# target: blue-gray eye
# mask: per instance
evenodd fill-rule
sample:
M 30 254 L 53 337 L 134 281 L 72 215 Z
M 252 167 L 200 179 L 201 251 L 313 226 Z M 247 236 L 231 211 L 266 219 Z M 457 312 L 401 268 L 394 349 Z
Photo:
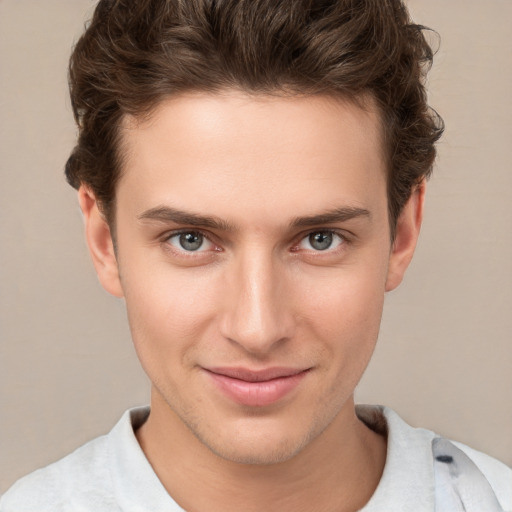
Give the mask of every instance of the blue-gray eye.
M 309 242 L 312 247 L 317 250 L 322 251 L 330 248 L 333 242 L 333 232 L 319 232 L 317 233 L 313 233 L 309 235 Z
M 325 251 L 336 248 L 345 241 L 342 236 L 332 231 L 319 231 L 311 233 L 301 240 L 299 247 L 302 249 L 317 251 Z
M 187 252 L 201 252 L 213 249 L 213 245 L 202 233 L 194 231 L 184 232 L 174 234 L 168 238 L 168 243 L 176 249 Z
M 199 233 L 193 232 L 188 233 L 184 233 L 180 234 L 179 239 L 180 246 L 184 249 L 188 251 L 196 251 L 202 247 L 203 241 L 203 235 Z

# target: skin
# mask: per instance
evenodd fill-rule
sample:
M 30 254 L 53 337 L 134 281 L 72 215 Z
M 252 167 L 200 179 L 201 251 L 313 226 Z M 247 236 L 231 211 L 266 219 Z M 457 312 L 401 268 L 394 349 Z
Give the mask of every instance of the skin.
M 385 292 L 398 286 L 413 255 L 422 217 L 424 184 L 414 190 L 399 219 L 395 241 L 391 244 L 387 212 L 386 173 L 379 115 L 368 99 L 365 111 L 351 102 L 324 97 L 281 97 L 249 96 L 235 90 L 216 94 L 188 94 L 165 100 L 146 121 L 126 117 L 123 127 L 124 166 L 116 197 L 116 251 L 108 227 L 90 190 L 83 186 L 78 194 L 86 222 L 87 239 L 98 275 L 106 291 L 125 299 L 133 340 L 140 360 L 152 383 L 151 415 L 136 435 L 163 485 L 185 510 L 357 510 L 367 502 L 378 484 L 385 462 L 386 440 L 366 427 L 355 415 L 353 392 L 369 361 L 377 339 Z M 249 406 L 234 402 L 214 385 L 207 370 L 219 366 L 256 370 L 281 366 L 307 370 L 297 386 L 283 398 L 267 406 Z M 199 250 L 186 252 L 176 229 L 205 236 Z M 333 243 L 320 251 L 310 234 Z M 338 218 L 318 216 L 341 209 L 346 215 Z M 176 210 L 188 214 L 176 219 Z

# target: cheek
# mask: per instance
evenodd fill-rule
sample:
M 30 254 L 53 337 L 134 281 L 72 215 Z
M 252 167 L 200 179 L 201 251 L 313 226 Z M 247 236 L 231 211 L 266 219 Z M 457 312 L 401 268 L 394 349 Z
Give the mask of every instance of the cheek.
M 296 276 L 296 286 L 301 286 L 304 309 L 319 317 L 325 316 L 341 322 L 352 320 L 357 322 L 365 318 L 370 322 L 375 316 L 379 316 L 383 304 L 386 278 L 386 266 L 384 261 L 376 259 L 366 263 L 362 257 L 360 260 L 335 269 L 322 269 Z
M 176 270 L 165 264 L 154 264 L 140 267 L 134 259 L 130 265 L 122 266 L 122 278 L 130 327 L 134 344 L 143 365 L 160 365 L 166 357 L 183 359 L 187 350 L 194 346 L 204 335 L 204 330 L 208 329 L 215 314 L 214 308 L 216 303 L 214 291 L 220 287 L 215 285 L 215 275 L 206 275 L 191 269 Z
M 338 371 L 363 371 L 373 351 L 377 339 L 383 307 L 384 297 L 385 270 L 382 265 L 345 268 L 322 278 L 318 276 L 314 282 L 310 282 L 303 296 L 308 298 L 302 304 L 302 319 L 312 332 L 312 337 L 322 341 L 323 349 L 331 360 L 335 361 Z

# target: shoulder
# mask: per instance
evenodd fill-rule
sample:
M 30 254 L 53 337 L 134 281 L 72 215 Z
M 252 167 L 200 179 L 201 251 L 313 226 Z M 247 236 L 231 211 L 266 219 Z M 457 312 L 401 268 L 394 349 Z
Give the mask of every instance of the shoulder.
M 146 420 L 150 412 L 149 407 L 138 407 L 126 411 L 108 435 L 100 437 L 86 444 L 61 460 L 23 478 L 13 485 L 0 500 L 0 512 L 63 512 L 88 510 L 118 512 L 122 510 L 182 510 L 171 498 L 153 470 L 138 443 L 135 432 Z
M 421 510 L 458 511 L 465 502 L 477 506 L 466 510 L 485 510 L 489 512 L 496 510 L 512 511 L 512 469 L 495 459 L 463 444 L 447 440 L 427 429 L 411 427 L 394 410 L 381 406 L 357 406 L 356 410 L 358 417 L 372 429 L 387 436 L 388 444 L 387 459 L 382 478 L 374 496 L 366 510 Z M 422 503 L 422 508 L 418 508 L 414 503 Z M 487 503 L 498 505 L 488 508 Z M 484 508 L 477 505 L 486 504 Z
M 62 459 L 30 474 L 17 481 L 0 499 L 0 512 L 60 512 L 72 510 L 120 510 L 117 504 L 120 495 L 127 494 L 122 484 L 130 474 L 133 481 L 139 481 L 145 473 L 147 480 L 152 481 L 151 470 L 140 449 L 135 437 L 134 430 L 145 421 L 149 413 L 149 407 L 141 407 L 126 411 L 108 435 L 101 436 L 87 443 Z
M 453 441 L 454 445 L 467 455 L 485 477 L 494 491 L 498 500 L 506 510 L 512 511 L 512 469 L 500 461 L 483 453 L 461 443 Z
M 428 446 L 429 453 L 428 462 L 434 466 L 434 471 L 437 500 L 442 493 L 442 488 L 448 481 L 460 499 L 468 503 L 486 503 L 486 511 L 502 509 L 512 512 L 512 469 L 498 460 L 488 455 L 459 442 L 446 439 L 429 430 L 411 427 L 400 418 L 395 412 L 386 408 L 386 417 L 388 421 L 400 434 L 403 439 L 411 438 L 416 440 L 417 444 L 425 444 L 425 452 Z M 456 464 L 450 468 L 441 468 L 447 464 L 440 463 L 439 456 L 443 459 L 442 454 L 448 454 Z M 446 469 L 450 477 L 444 483 L 442 476 Z M 494 504 L 496 499 L 498 503 L 492 509 L 490 503 Z M 446 510 L 439 506 L 439 510 Z
M 107 436 L 102 436 L 84 445 L 69 455 L 58 461 L 34 472 L 17 481 L 0 500 L 0 512 L 32 512 L 36 510 L 40 512 L 69 510 L 72 505 L 82 500 L 85 495 L 91 506 L 103 504 L 111 479 L 108 468 L 108 447 Z

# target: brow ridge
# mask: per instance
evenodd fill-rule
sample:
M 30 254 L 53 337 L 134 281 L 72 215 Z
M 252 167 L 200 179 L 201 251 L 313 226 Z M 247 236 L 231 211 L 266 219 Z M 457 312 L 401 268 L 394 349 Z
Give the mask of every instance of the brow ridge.
M 331 224 L 339 222 L 345 222 L 352 219 L 362 217 L 372 218 L 370 211 L 364 208 L 356 207 L 340 207 L 315 215 L 309 216 L 297 217 L 291 221 L 290 226 L 293 228 L 310 227 L 325 224 Z
M 184 211 L 168 206 L 158 206 L 143 212 L 136 217 L 140 220 L 151 220 L 163 222 L 173 222 L 173 223 L 220 230 L 227 231 L 235 231 L 235 227 L 228 222 L 217 217 L 208 215 L 203 215 Z
M 143 212 L 136 217 L 140 220 L 151 220 L 161 222 L 172 222 L 178 224 L 207 228 L 225 231 L 236 231 L 235 226 L 224 220 L 214 216 L 198 214 L 184 211 L 168 206 L 157 206 Z M 371 214 L 368 209 L 357 207 L 339 207 L 316 215 L 296 217 L 291 221 L 289 225 L 292 229 L 322 225 L 332 224 L 338 222 L 345 222 L 354 218 L 363 217 L 371 218 Z

